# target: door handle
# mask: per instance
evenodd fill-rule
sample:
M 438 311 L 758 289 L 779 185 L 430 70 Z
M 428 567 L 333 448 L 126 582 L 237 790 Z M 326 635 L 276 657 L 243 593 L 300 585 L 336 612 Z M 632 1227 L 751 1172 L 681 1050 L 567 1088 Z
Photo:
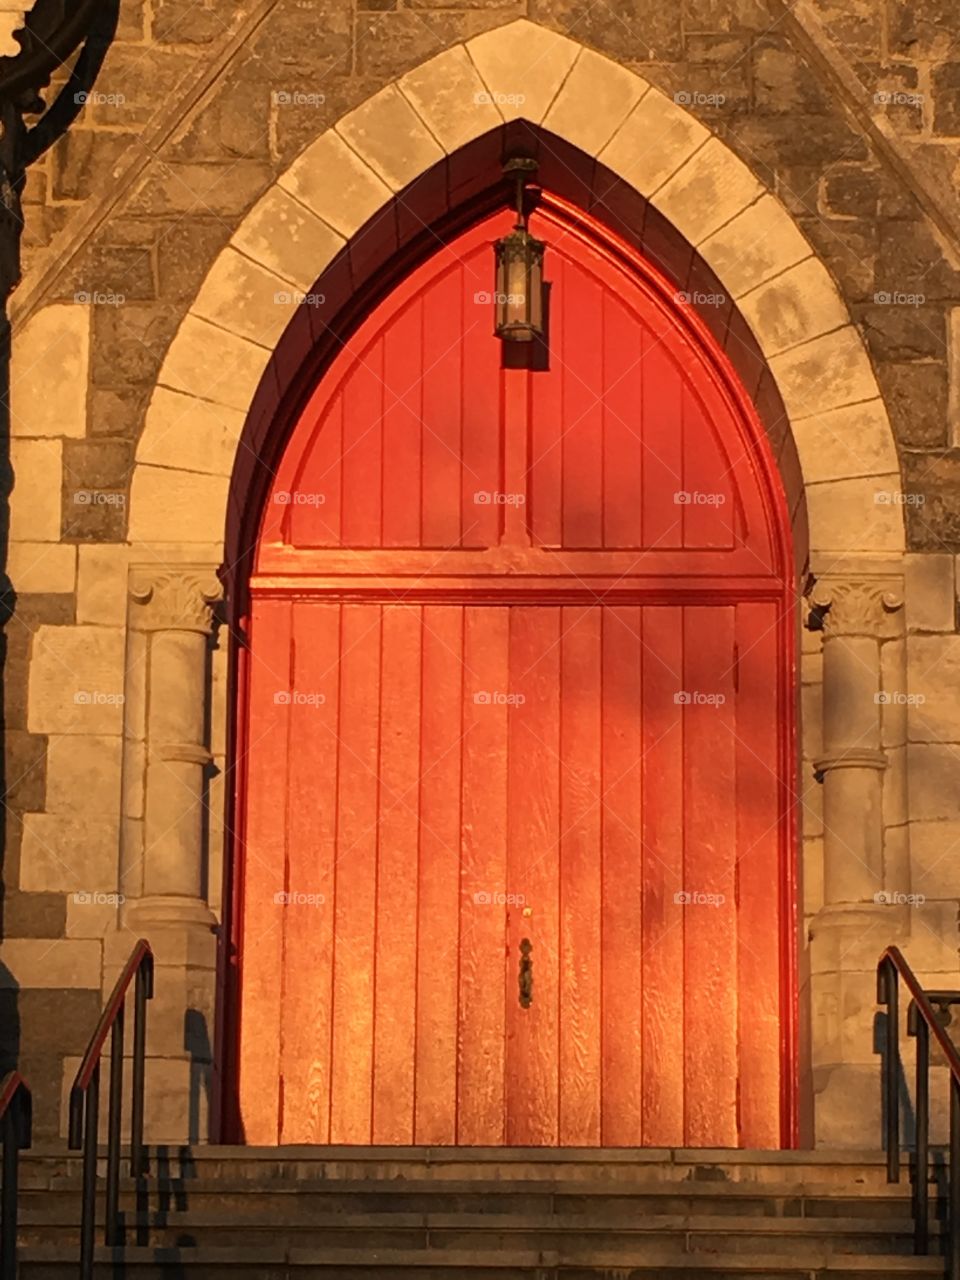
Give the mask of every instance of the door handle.
M 519 982 L 519 1003 L 522 1008 L 529 1008 L 532 1002 L 533 990 L 532 942 L 527 938 L 523 938 L 520 945 Z

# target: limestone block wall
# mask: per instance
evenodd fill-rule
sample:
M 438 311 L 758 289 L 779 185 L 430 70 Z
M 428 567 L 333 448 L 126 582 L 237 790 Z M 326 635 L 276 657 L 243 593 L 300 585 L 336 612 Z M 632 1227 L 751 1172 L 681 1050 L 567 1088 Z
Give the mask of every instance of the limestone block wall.
M 807 441 L 807 505 L 836 548 L 855 545 L 865 495 L 892 548 L 903 513 L 908 535 L 902 629 L 879 640 L 882 749 L 882 857 L 905 868 L 901 892 L 913 898 L 909 951 L 928 978 L 956 984 L 960 834 L 960 637 L 957 633 L 957 564 L 960 553 L 960 209 L 953 179 L 960 143 L 956 106 L 958 10 L 940 0 L 901 5 L 802 0 L 785 13 L 775 0 L 694 0 L 609 6 L 566 0 L 450 4 L 389 0 L 123 0 L 120 32 L 92 98 L 71 133 L 31 172 L 26 192 L 25 277 L 14 301 L 9 573 L 17 599 L 5 634 L 5 827 L 2 979 L 18 1017 L 23 1065 L 37 1081 L 39 1127 L 54 1123 L 64 1073 L 89 1032 L 111 964 L 102 942 L 116 920 L 122 853 L 133 866 L 144 823 L 143 731 L 126 716 L 139 642 L 128 625 L 130 575 L 142 570 L 145 541 L 153 564 L 218 567 L 223 545 L 210 538 L 207 510 L 223 507 L 240 429 L 260 372 L 243 353 L 276 341 L 290 314 L 255 303 L 267 284 L 310 278 L 382 198 L 456 143 L 456 103 L 432 117 L 413 74 L 394 95 L 402 136 L 365 133 L 357 183 L 330 191 L 321 166 L 289 170 L 295 158 L 343 116 L 441 51 L 523 16 L 641 74 L 676 105 L 676 127 L 653 143 L 638 104 L 634 82 L 585 57 L 576 67 L 589 88 L 564 100 L 597 103 L 553 124 L 592 154 L 611 136 L 610 166 L 688 211 L 705 189 L 724 197 L 699 204 L 711 263 L 763 340 Z M 803 631 L 801 788 L 803 937 L 824 905 L 823 787 L 812 767 L 823 755 L 823 635 Z M 223 637 L 210 663 L 210 795 L 204 895 L 219 912 L 226 678 Z M 537 63 L 506 77 L 491 119 L 546 109 L 574 62 Z M 229 391 L 185 409 L 178 386 L 155 387 L 176 333 L 184 380 L 232 364 Z M 864 968 L 828 1017 L 861 1029 L 873 1012 Z M 131 531 L 131 473 L 147 411 L 166 427 L 144 443 Z M 742 161 L 735 188 L 719 180 L 715 134 Z M 228 289 L 210 270 L 243 222 Z M 746 242 L 777 246 L 765 272 L 741 251 Z M 851 317 L 870 357 L 875 384 L 853 358 Z M 781 200 L 816 255 L 774 215 L 772 195 Z M 881 931 L 864 939 L 865 956 L 889 941 Z M 892 460 L 884 417 L 890 416 L 898 457 Z M 289 242 L 272 233 L 282 218 L 290 219 Z M 264 229 L 243 219 L 257 205 Z
M 908 774 L 907 807 L 910 823 L 911 891 L 924 900 L 917 908 L 917 961 L 932 980 L 950 985 L 957 963 L 952 934 L 957 922 L 960 849 L 960 637 L 957 633 L 958 596 L 957 587 L 960 559 L 946 552 L 916 553 L 907 557 L 907 630 L 906 643 L 908 688 L 900 714 L 906 722 L 905 746 Z

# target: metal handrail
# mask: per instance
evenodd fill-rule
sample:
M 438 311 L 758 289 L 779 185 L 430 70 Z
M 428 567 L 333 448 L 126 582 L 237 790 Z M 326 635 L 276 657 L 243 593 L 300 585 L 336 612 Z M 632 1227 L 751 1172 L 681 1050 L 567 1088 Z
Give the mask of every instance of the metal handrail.
M 883 953 L 877 966 L 878 1002 L 887 1009 L 883 1072 L 888 1182 L 900 1182 L 899 1091 L 900 1064 L 899 1041 L 898 981 L 902 979 L 912 999 L 908 1011 L 908 1033 L 916 1038 L 916 1146 L 913 1176 L 914 1251 L 920 1256 L 929 1253 L 929 1083 L 930 1037 L 932 1033 L 950 1069 L 950 1129 L 948 1177 L 947 1272 L 948 1280 L 960 1280 L 960 1055 L 933 1006 L 960 1003 L 960 992 L 924 990 L 898 947 L 890 945 Z
M 15 1070 L 8 1073 L 0 1082 L 0 1140 L 2 1144 L 2 1191 L 0 1195 L 0 1274 L 5 1279 L 13 1280 L 17 1274 L 18 1198 L 18 1155 L 20 1150 L 29 1148 L 32 1140 L 32 1094 L 26 1080 Z
M 126 996 L 132 981 L 135 987 L 132 1099 L 130 1150 L 130 1176 L 137 1180 L 146 1174 L 143 1134 L 146 1028 L 146 1001 L 153 997 L 154 956 L 147 940 L 138 940 L 103 1010 L 71 1088 L 69 1108 L 69 1149 L 83 1149 L 83 1173 L 80 1280 L 89 1280 L 93 1277 L 101 1056 L 109 1033 L 111 1037 L 105 1235 L 106 1246 L 121 1244 L 121 1222 L 119 1208 L 119 1185 L 123 1068 L 124 1013 Z

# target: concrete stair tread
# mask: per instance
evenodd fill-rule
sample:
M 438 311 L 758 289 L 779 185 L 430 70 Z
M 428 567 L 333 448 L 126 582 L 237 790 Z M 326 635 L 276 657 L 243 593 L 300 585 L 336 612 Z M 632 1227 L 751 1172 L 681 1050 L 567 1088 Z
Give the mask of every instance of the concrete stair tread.
M 639 1163 L 752 1164 L 853 1164 L 886 1166 L 886 1152 L 878 1148 L 761 1149 L 733 1148 L 576 1147 L 520 1146 L 507 1147 L 326 1144 L 283 1144 L 271 1146 L 204 1143 L 180 1146 L 149 1144 L 148 1150 L 172 1158 L 288 1161 L 304 1159 L 352 1159 L 368 1161 L 423 1160 L 481 1163 L 488 1160 L 503 1165 L 533 1158 L 551 1162 Z M 24 1159 L 80 1158 L 80 1153 L 69 1149 L 65 1141 L 37 1140 L 24 1155 Z M 901 1163 L 906 1165 L 909 1153 L 902 1152 Z M 941 1146 L 930 1150 L 947 1150 Z
M 565 1263 L 548 1253 L 505 1253 L 492 1260 L 469 1253 L 342 1251 L 295 1249 L 284 1251 L 256 1251 L 252 1249 L 96 1249 L 97 1275 L 115 1275 L 119 1265 L 126 1275 L 147 1276 L 174 1267 L 186 1274 L 195 1267 L 199 1276 L 222 1274 L 268 1276 L 304 1275 L 394 1277 L 436 1276 L 436 1280 L 451 1280 L 458 1275 L 543 1280 L 553 1276 L 577 1280 L 609 1280 L 612 1270 L 619 1280 L 662 1275 L 720 1277 L 754 1276 L 756 1280 L 816 1280 L 823 1276 L 846 1276 L 848 1280 L 890 1280 L 894 1277 L 943 1276 L 943 1262 L 937 1258 L 866 1256 L 784 1258 L 730 1254 L 693 1254 L 657 1249 L 632 1262 L 576 1261 Z M 76 1276 L 76 1253 L 23 1251 L 23 1268 L 25 1276 Z
M 480 1266 L 493 1264 L 555 1266 L 564 1264 L 560 1250 L 503 1250 L 490 1257 L 471 1250 L 408 1249 L 306 1248 L 285 1244 L 252 1248 L 233 1245 L 217 1245 L 205 1247 L 169 1245 L 96 1247 L 97 1259 L 132 1262 L 182 1260 L 186 1262 L 209 1261 L 213 1263 L 272 1262 L 279 1260 L 360 1264 L 389 1261 L 391 1265 Z M 849 1270 L 867 1258 L 876 1264 L 907 1270 L 920 1264 L 922 1270 L 943 1271 L 943 1258 L 872 1254 L 827 1254 L 820 1250 L 808 1250 L 803 1256 L 792 1259 L 798 1265 L 805 1268 L 832 1266 L 839 1270 Z M 682 1248 L 660 1247 L 646 1250 L 636 1263 L 645 1263 L 682 1256 L 693 1265 L 747 1265 L 756 1260 L 747 1255 L 712 1252 L 689 1253 Z M 61 1244 L 38 1244 L 20 1250 L 26 1261 L 75 1256 L 76 1250 Z M 598 1253 L 597 1265 L 632 1265 L 623 1261 L 621 1250 Z M 566 1265 L 584 1265 L 578 1261 Z
M 910 1199 L 910 1182 L 870 1185 L 858 1183 L 821 1183 L 795 1180 L 779 1183 L 713 1180 L 641 1180 L 630 1182 L 548 1179 L 513 1181 L 502 1179 L 480 1180 L 414 1179 L 304 1178 L 288 1172 L 258 1179 L 234 1178 L 150 1176 L 146 1181 L 151 1193 L 170 1191 L 216 1193 L 224 1190 L 279 1193 L 289 1192 L 316 1194 L 332 1193 L 461 1194 L 537 1194 L 605 1196 L 684 1195 L 701 1198 L 721 1194 L 746 1198 L 850 1197 L 879 1198 L 893 1201 Z M 24 1175 L 20 1183 L 23 1190 L 79 1192 L 83 1184 L 80 1174 L 54 1177 L 41 1186 Z M 137 1184 L 130 1177 L 120 1177 L 121 1190 L 133 1191 Z
M 837 1235 L 850 1234 L 904 1234 L 913 1232 L 912 1218 L 876 1218 L 820 1216 L 768 1216 L 764 1217 L 697 1214 L 646 1214 L 632 1221 L 596 1218 L 586 1222 L 558 1215 L 538 1215 L 520 1212 L 493 1215 L 481 1213 L 378 1213 L 360 1212 L 323 1213 L 280 1221 L 272 1214 L 257 1215 L 254 1204 L 240 1225 L 233 1210 L 216 1211 L 183 1209 L 151 1210 L 148 1214 L 126 1213 L 123 1220 L 128 1231 L 138 1226 L 166 1226 L 198 1229 L 238 1225 L 288 1231 L 331 1228 L 361 1230 L 377 1228 L 454 1228 L 504 1232 L 524 1230 L 564 1231 L 578 1234 L 612 1230 L 639 1233 L 667 1230 L 697 1232 L 805 1234 Z M 74 1215 L 65 1215 L 57 1204 L 48 1211 L 23 1209 L 18 1217 L 21 1228 L 56 1224 L 73 1225 Z M 930 1222 L 931 1233 L 939 1233 L 940 1223 Z
M 627 1261 L 620 1250 L 605 1255 L 602 1251 L 589 1263 L 574 1259 L 564 1260 L 558 1251 L 551 1250 L 499 1253 L 496 1260 L 512 1265 L 529 1265 L 597 1269 L 621 1268 L 642 1265 L 661 1265 L 665 1262 L 680 1260 L 692 1269 L 705 1267 L 736 1269 L 776 1266 L 782 1268 L 785 1260 L 776 1257 L 715 1252 L 697 1254 L 670 1247 L 643 1249 L 642 1255 Z M 943 1260 L 939 1258 L 920 1259 L 893 1255 L 832 1255 L 811 1251 L 802 1257 L 794 1257 L 790 1264 L 805 1270 L 835 1270 L 840 1272 L 861 1269 L 866 1265 L 910 1272 L 918 1262 L 925 1264 L 920 1270 L 935 1274 L 943 1274 Z M 491 1259 L 472 1252 L 462 1254 L 451 1251 L 390 1251 L 377 1261 L 389 1261 L 391 1265 L 431 1262 L 435 1265 L 463 1266 L 466 1259 L 474 1266 L 490 1265 Z M 290 1263 L 331 1263 L 356 1265 L 371 1261 L 371 1251 L 327 1249 L 322 1251 L 292 1247 L 287 1251 Z
M 773 1152 L 605 1149 L 514 1148 L 510 1149 L 310 1147 L 210 1147 L 177 1149 L 149 1148 L 149 1164 L 169 1177 L 225 1176 L 232 1170 L 234 1176 L 298 1174 L 343 1179 L 352 1176 L 365 1181 L 421 1177 L 464 1180 L 591 1180 L 615 1183 L 649 1180 L 785 1181 L 836 1182 L 839 1176 L 858 1183 L 885 1181 L 886 1163 L 883 1153 L 835 1152 Z M 52 1147 L 23 1154 L 24 1173 L 58 1167 L 78 1172 L 82 1164 L 79 1153 Z M 901 1168 L 908 1168 L 908 1156 L 903 1157 Z
M 98 1261 L 130 1263 L 182 1261 L 186 1263 L 237 1264 L 275 1264 L 279 1262 L 299 1262 L 364 1265 L 389 1261 L 391 1265 L 404 1266 L 410 1264 L 467 1268 L 492 1265 L 490 1258 L 481 1258 L 475 1251 L 465 1252 L 425 1250 L 327 1249 L 302 1249 L 284 1245 L 258 1248 L 230 1246 L 183 1247 L 179 1246 L 134 1246 L 116 1247 L 96 1246 L 95 1255 Z M 495 1265 L 518 1266 L 556 1265 L 557 1258 L 546 1251 L 523 1251 L 499 1252 L 493 1261 Z M 21 1259 L 28 1262 L 76 1258 L 76 1251 L 59 1245 L 35 1245 L 20 1250 Z

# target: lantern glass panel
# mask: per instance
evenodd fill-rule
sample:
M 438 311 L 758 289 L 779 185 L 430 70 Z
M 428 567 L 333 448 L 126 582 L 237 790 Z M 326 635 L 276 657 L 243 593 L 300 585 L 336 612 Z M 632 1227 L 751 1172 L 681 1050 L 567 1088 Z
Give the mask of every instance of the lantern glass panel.
M 496 244 L 497 271 L 496 276 L 495 325 L 497 334 L 504 339 L 519 341 L 530 341 L 542 331 L 542 269 L 543 243 L 532 239 L 523 229 L 517 229 Z
M 543 331 L 543 245 L 537 245 L 537 250 L 531 260 L 528 278 L 528 292 L 529 302 L 528 315 L 530 326 L 535 334 L 540 335 Z

